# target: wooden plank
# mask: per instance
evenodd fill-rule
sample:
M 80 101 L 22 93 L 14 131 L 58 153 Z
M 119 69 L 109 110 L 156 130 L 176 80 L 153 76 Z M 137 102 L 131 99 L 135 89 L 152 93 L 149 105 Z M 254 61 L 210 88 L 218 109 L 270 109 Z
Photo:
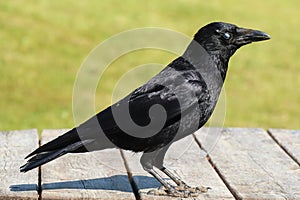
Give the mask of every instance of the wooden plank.
M 296 130 L 276 129 L 269 129 L 268 131 L 270 134 L 281 147 L 294 159 L 296 163 L 300 166 L 300 130 Z
M 178 175 L 188 184 L 193 187 L 200 186 L 210 187 L 213 188 L 206 193 L 201 194 L 196 198 L 186 198 L 189 199 L 234 199 L 234 198 L 225 185 L 211 166 L 206 158 L 206 153 L 201 150 L 194 140 L 192 135 L 182 139 L 172 144 L 166 155 L 165 161 L 165 165 Z M 147 200 L 176 199 L 182 199 L 180 198 L 174 198 L 163 196 L 147 195 L 147 192 L 152 189 L 157 189 L 161 184 L 153 178 L 153 177 L 143 170 L 139 162 L 140 154 L 136 156 L 132 156 L 132 153 L 128 152 L 125 155 L 128 164 L 133 175 L 133 179 L 137 186 L 139 190 L 140 195 L 143 200 Z
M 127 199 L 134 199 L 134 195 L 130 184 L 128 178 L 119 150 L 115 149 L 109 149 L 95 152 L 76 154 L 69 154 L 55 160 L 43 166 L 42 167 L 42 195 L 43 199 L 116 199 L 120 200 Z M 42 143 L 46 143 L 66 131 L 67 130 L 44 130 L 42 133 Z
M 206 137 L 214 138 L 217 142 L 213 149 L 208 153 L 212 161 L 219 173 L 227 183 L 229 187 L 238 199 L 300 199 L 300 168 L 272 139 L 263 129 L 228 128 L 224 129 L 211 129 L 208 135 L 206 134 L 201 134 L 201 131 L 196 134 L 197 137 L 205 149 L 209 149 L 211 144 L 207 143 Z M 203 129 L 202 133 L 206 131 Z
M 37 199 L 38 197 L 37 189 L 38 179 L 38 171 L 39 170 L 35 169 L 26 173 L 20 173 L 19 169 L 21 165 L 25 164 L 25 156 L 38 147 L 38 134 L 36 129 L 32 130 L 10 131 L 0 132 L 0 156 L 1 154 L 0 163 L 0 199 Z

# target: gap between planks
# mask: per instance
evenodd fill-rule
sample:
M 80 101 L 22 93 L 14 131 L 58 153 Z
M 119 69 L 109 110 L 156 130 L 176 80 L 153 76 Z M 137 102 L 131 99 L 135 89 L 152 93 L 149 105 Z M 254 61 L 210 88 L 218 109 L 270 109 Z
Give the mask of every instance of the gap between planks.
M 194 132 L 193 135 L 192 133 L 194 139 L 196 143 L 202 151 L 203 150 L 206 154 L 206 159 L 207 159 L 209 163 L 218 175 L 225 185 L 230 192 L 236 200 L 240 200 L 241 199 L 235 191 L 226 180 L 225 178 L 217 167 L 213 162 L 207 151 L 202 145 L 201 143 L 197 138 Z
M 37 187 L 38 191 L 37 189 L 38 196 L 38 200 L 42 200 L 42 173 L 41 166 L 39 166 L 38 169 L 38 189 Z M 38 147 L 42 146 L 41 145 L 41 140 L 40 138 L 42 137 L 39 137 L 38 143 Z
M 122 149 L 120 149 L 120 153 L 125 167 L 127 172 L 128 178 L 132 188 L 132 190 L 135 196 L 136 200 L 141 200 L 141 197 L 138 191 L 137 185 L 136 184 L 133 179 L 133 175 L 131 171 L 127 162 L 126 158 Z
M 274 129 L 268 129 L 267 132 L 270 137 L 275 141 L 286 154 L 300 166 L 300 160 L 297 159 L 296 156 L 293 155 L 293 152 L 289 151 L 288 147 L 285 144 L 281 143 L 285 141 L 283 140 L 279 140 L 279 138 L 276 138 L 276 133 L 281 132 L 287 131 L 291 132 L 290 130 Z M 300 148 L 298 148 L 297 150 L 299 151 Z M 297 133 L 300 134 L 300 132 Z M 296 148 L 295 150 L 296 151 Z
M 208 150 L 209 154 L 210 162 L 229 189 L 237 199 L 260 199 L 264 198 L 269 199 L 298 199 L 300 194 L 299 192 L 300 168 L 280 146 L 274 140 L 274 138 L 270 137 L 266 131 L 262 129 L 230 128 L 217 129 L 217 128 L 206 135 L 197 133 L 196 138 L 200 147 Z M 208 138 L 210 137 L 214 138 L 214 145 Z
M 24 164 L 24 158 L 29 151 L 38 147 L 38 134 L 36 129 L 32 129 L 30 130 L 23 130 L 1 131 L 0 134 L 0 155 L 3 155 L 0 159 L 0 199 L 37 199 L 37 184 L 38 182 L 37 177 L 38 171 L 35 169 L 27 173 L 20 173 L 19 167 Z

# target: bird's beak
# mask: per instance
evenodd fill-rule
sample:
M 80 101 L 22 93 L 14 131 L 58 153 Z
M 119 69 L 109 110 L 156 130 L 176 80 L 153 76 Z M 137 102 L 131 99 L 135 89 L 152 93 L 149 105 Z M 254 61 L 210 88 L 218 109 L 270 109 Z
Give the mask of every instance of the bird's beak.
M 242 28 L 238 28 L 237 31 L 238 36 L 237 36 L 236 40 L 236 44 L 241 46 L 247 44 L 252 43 L 250 42 L 255 42 L 265 40 L 267 40 L 271 38 L 269 35 L 261 31 L 257 30 L 248 29 Z

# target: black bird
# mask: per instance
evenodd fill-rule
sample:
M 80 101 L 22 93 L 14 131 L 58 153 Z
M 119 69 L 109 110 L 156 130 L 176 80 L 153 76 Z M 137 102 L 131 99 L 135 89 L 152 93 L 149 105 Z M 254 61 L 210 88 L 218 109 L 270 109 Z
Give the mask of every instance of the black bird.
M 160 170 L 174 181 L 181 188 L 187 189 L 191 188 L 162 164 L 166 152 L 173 142 L 191 134 L 203 126 L 209 119 L 215 107 L 226 76 L 229 60 L 236 50 L 242 46 L 253 42 L 270 39 L 269 35 L 261 31 L 242 28 L 232 24 L 220 22 L 213 22 L 201 28 L 196 34 L 184 53 L 169 64 L 159 73 L 142 86 L 136 89 L 123 99 L 102 111 L 77 127 L 33 151 L 26 158 L 32 157 L 19 170 L 25 172 L 48 162 L 68 153 L 78 153 L 113 148 L 118 148 L 135 152 L 143 152 L 140 162 L 144 169 L 157 179 L 165 188 L 166 192 L 170 195 L 179 196 L 185 196 L 186 191 L 173 186 L 162 178 L 157 172 L 155 168 Z

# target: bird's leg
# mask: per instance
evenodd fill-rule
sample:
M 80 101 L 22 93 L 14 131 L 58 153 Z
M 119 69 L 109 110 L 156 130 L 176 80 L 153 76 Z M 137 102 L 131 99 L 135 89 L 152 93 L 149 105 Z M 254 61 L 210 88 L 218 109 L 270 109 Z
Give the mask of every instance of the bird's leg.
M 160 190 L 155 191 L 151 191 L 150 193 L 152 192 L 154 194 L 159 194 L 157 195 L 165 194 L 165 195 L 169 192 L 170 192 L 174 193 L 175 191 L 174 187 L 171 185 L 166 181 L 153 169 L 149 169 L 148 171 L 147 169 L 148 173 L 149 173 L 155 178 L 165 187 L 166 191 L 163 190 L 163 192 Z M 158 192 L 159 191 L 161 192 Z
M 196 187 L 191 187 L 188 185 L 177 176 L 173 173 L 167 168 L 166 167 L 162 167 L 160 170 L 173 180 L 177 185 L 178 186 L 174 188 L 177 190 L 182 191 L 188 191 L 195 195 L 196 197 L 195 193 L 202 192 L 200 193 L 205 193 L 211 188 L 207 187 L 202 187 L 204 186 Z
M 184 191 L 180 191 L 175 189 L 174 186 L 173 186 L 162 178 L 153 168 L 153 164 L 158 152 L 152 152 L 150 153 L 144 153 L 141 158 L 140 161 L 145 171 L 146 171 L 149 173 L 156 179 L 160 182 L 165 189 L 160 188 L 156 190 L 152 190 L 148 192 L 148 194 L 161 195 L 167 195 L 177 197 L 187 197 L 190 195 Z
M 190 186 L 189 186 L 177 176 L 173 173 L 167 168 L 166 167 L 162 167 L 160 170 L 174 181 L 178 186 L 184 188 L 182 189 L 191 188 Z
M 148 170 L 148 172 L 154 177 L 168 190 L 172 190 L 173 185 L 172 187 L 167 181 L 163 180 L 163 178 L 153 169 Z
M 170 178 L 175 182 L 178 187 L 185 188 L 190 188 L 187 184 L 183 182 L 180 178 L 172 173 L 168 168 L 164 167 L 163 161 L 167 150 L 169 147 L 170 146 L 166 146 L 166 147 L 162 149 L 162 150 L 158 152 L 154 160 L 153 161 L 153 165 L 159 169 Z
M 176 197 L 184 197 L 182 198 L 190 197 L 194 197 L 198 196 L 198 193 L 194 192 L 194 193 L 188 190 L 179 190 L 173 186 L 171 185 L 160 176 L 154 169 L 149 169 L 151 170 L 146 170 L 155 178 L 164 186 L 165 190 L 163 190 L 160 188 L 156 190 L 152 190 L 148 192 L 148 194 L 159 195 L 166 195 Z
M 163 165 L 163 160 L 167 147 L 160 151 L 152 152 L 143 154 L 140 160 L 142 166 L 143 166 L 144 170 L 151 174 L 152 176 L 160 182 L 165 189 L 160 188 L 156 190 L 152 190 L 148 192 L 148 194 L 161 195 L 166 195 L 176 197 L 196 197 L 200 194 L 198 193 L 204 192 L 198 187 L 194 188 L 190 187 L 182 181 L 179 177 L 175 176 L 172 172 L 165 167 Z M 153 168 L 154 166 L 159 169 L 174 181 L 177 185 L 176 187 L 172 186 L 169 182 L 165 181 Z

